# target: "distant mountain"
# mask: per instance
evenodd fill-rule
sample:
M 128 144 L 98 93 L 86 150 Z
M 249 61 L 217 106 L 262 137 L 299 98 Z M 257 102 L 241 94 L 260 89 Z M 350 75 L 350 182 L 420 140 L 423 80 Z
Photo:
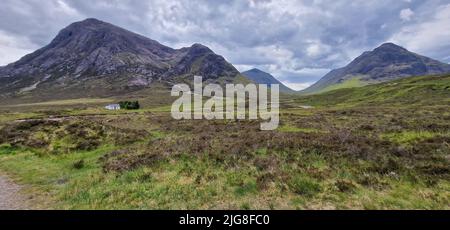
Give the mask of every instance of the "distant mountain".
M 221 82 L 231 82 L 241 75 L 236 69 L 221 56 L 217 55 L 207 47 L 200 44 L 195 44 L 190 47 L 179 49 L 173 49 L 150 39 L 105 22 L 95 19 L 88 19 L 72 24 L 60 31 L 50 44 L 32 53 L 25 56 L 16 62 L 0 68 L 0 93 L 3 97 L 8 96 L 14 96 L 44 94 L 56 97 L 103 96 L 113 95 L 147 87 L 155 83 L 163 83 L 169 85 L 183 81 L 194 75 L 201 75 L 205 80 Z
M 315 93 L 333 90 L 340 88 L 345 88 L 359 86 L 388 81 L 396 79 L 414 76 L 430 75 L 450 73 L 450 65 L 417 54 L 409 51 L 404 48 L 392 43 L 385 43 L 372 51 L 364 53 L 358 57 L 345 67 L 333 70 L 327 74 L 316 83 L 301 92 L 304 93 Z
M 244 75 L 244 76 L 258 84 L 279 84 L 280 93 L 281 92 L 288 93 L 292 93 L 297 92 L 289 88 L 279 81 L 274 77 L 270 74 L 255 68 L 241 73 Z

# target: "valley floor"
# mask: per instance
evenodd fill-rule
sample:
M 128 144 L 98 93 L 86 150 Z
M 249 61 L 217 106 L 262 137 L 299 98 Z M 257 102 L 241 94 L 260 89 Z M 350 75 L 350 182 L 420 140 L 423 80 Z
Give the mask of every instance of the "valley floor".
M 417 78 L 354 89 L 343 89 L 315 96 L 284 98 L 282 104 L 279 129 L 272 131 L 259 131 L 260 121 L 237 121 L 175 120 L 170 117 L 170 105 L 147 106 L 139 111 L 106 111 L 92 99 L 81 106 L 70 104 L 84 102 L 80 100 L 23 105 L 16 107 L 0 107 L 0 169 L 30 188 L 27 192 L 44 196 L 38 203 L 40 208 L 63 209 L 450 209 L 450 77 L 439 78 Z M 10 191 L 16 194 L 14 185 Z
M 349 108 L 283 109 L 280 129 L 271 132 L 259 131 L 259 122 L 187 121 L 176 121 L 162 108 L 127 113 L 121 112 L 109 112 L 101 115 L 89 110 L 75 112 L 80 115 L 59 114 L 65 119 L 55 119 L 55 115 L 33 114 L 27 120 L 22 113 L 2 115 L 4 121 L 1 125 L 0 168 L 42 193 L 56 198 L 49 208 L 66 209 L 450 209 L 449 151 L 450 135 L 448 127 L 449 112 L 447 107 L 436 106 L 419 110 L 412 108 L 355 107 Z

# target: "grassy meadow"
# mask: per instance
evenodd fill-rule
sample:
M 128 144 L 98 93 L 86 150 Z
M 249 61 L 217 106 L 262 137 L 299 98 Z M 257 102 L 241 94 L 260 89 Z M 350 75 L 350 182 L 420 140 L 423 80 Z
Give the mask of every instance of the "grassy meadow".
M 450 76 L 420 77 L 354 88 L 343 88 L 316 95 L 300 96 L 291 95 L 281 98 L 280 127 L 273 131 L 259 131 L 260 121 L 200 120 L 173 120 L 170 115 L 170 97 L 166 94 L 147 98 L 144 93 L 133 95 L 144 105 L 143 109 L 135 111 L 106 111 L 101 107 L 117 98 L 65 100 L 0 106 L 0 171 L 26 186 L 25 192 L 32 194 L 37 208 L 60 209 L 450 209 Z M 305 105 L 314 107 L 305 109 Z

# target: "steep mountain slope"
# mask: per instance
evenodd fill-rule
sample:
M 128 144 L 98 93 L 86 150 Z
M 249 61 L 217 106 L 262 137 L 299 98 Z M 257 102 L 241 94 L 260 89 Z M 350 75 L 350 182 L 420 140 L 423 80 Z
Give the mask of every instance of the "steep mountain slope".
M 208 48 L 199 44 L 180 49 L 173 49 L 150 39 L 105 22 L 93 18 L 72 24 L 60 31 L 50 44 L 22 58 L 16 62 L 0 68 L 0 91 L 3 97 L 43 94 L 63 96 L 69 95 L 74 97 L 85 96 L 107 96 L 148 87 L 155 83 L 161 83 L 169 85 L 177 82 L 179 77 L 189 77 L 195 75 L 202 75 L 206 80 L 219 81 L 233 81 L 240 73 L 222 57 L 216 54 Z
M 289 88 L 279 81 L 274 77 L 270 74 L 255 68 L 244 72 L 242 72 L 242 74 L 251 80 L 258 84 L 279 84 L 279 86 L 280 92 L 289 93 L 294 93 L 295 91 Z
M 302 93 L 317 93 L 342 88 L 346 88 L 382 82 L 406 77 L 426 75 L 430 75 L 450 73 L 450 65 L 413 53 L 403 48 L 392 43 L 386 43 L 371 51 L 365 52 L 354 60 L 348 65 L 342 68 L 333 70 L 327 74 L 320 80 L 308 88 L 302 91 Z
M 363 87 L 345 88 L 317 94 L 300 97 L 294 100 L 297 103 L 318 106 L 352 106 L 359 105 L 366 106 L 370 105 L 379 106 L 384 105 L 393 106 L 397 105 L 402 106 L 416 105 L 425 106 L 441 105 L 447 108 L 450 103 L 450 75 L 434 75 L 432 76 L 424 76 L 404 78 L 376 84 L 368 85 Z

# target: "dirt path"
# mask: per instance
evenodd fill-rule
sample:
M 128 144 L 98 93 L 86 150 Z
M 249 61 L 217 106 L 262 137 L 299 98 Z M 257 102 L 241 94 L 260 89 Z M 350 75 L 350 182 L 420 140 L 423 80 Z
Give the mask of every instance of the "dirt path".
M 11 210 L 24 209 L 28 209 L 26 202 L 27 199 L 20 193 L 21 187 L 13 182 L 11 180 L 4 176 L 0 175 L 0 210 Z

